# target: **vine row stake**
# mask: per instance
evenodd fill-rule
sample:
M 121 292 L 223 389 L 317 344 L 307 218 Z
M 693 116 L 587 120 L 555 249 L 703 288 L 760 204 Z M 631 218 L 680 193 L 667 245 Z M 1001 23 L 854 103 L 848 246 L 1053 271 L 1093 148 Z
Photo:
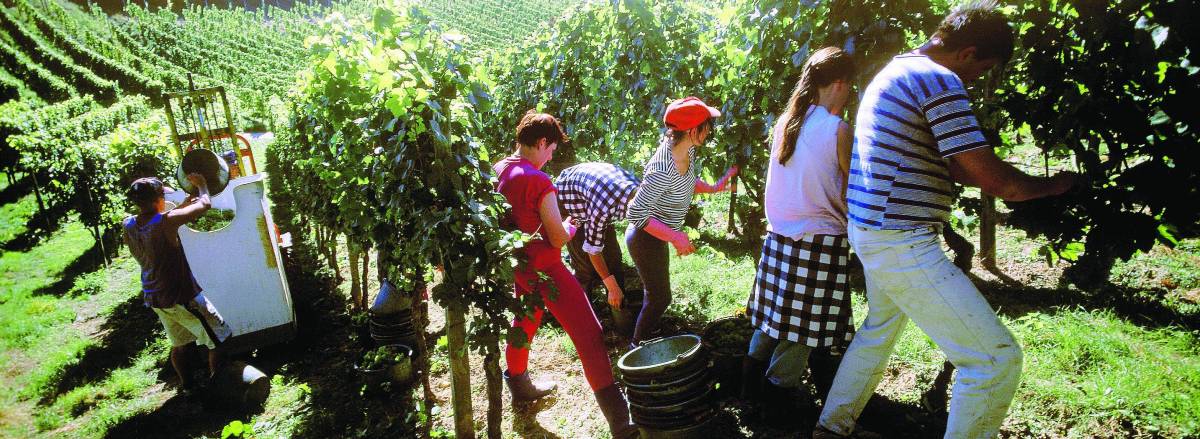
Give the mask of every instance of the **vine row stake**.
M 446 325 L 451 376 L 452 401 L 455 425 L 455 433 L 457 438 L 474 438 L 473 412 L 470 379 L 470 366 L 467 354 L 465 324 L 465 310 L 463 305 L 451 303 L 446 309 Z

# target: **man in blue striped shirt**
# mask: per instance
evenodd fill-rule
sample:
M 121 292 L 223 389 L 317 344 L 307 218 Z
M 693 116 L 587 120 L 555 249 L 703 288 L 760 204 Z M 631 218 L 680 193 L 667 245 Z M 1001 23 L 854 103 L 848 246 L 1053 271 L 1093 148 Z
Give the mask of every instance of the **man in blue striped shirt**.
M 1066 172 L 1047 179 L 1026 175 L 997 157 L 972 112 L 965 85 L 1009 59 L 1013 50 L 1013 30 L 991 0 L 965 4 L 945 18 L 929 42 L 915 51 L 895 57 L 865 89 L 855 123 L 855 140 L 847 192 L 850 244 L 863 262 L 867 285 L 868 315 L 845 354 L 814 433 L 813 438 L 845 437 L 853 433 L 855 422 L 880 380 L 895 341 L 911 318 L 945 353 L 958 370 L 945 438 L 980 438 L 996 436 L 1019 382 L 1023 356 L 1019 345 L 966 275 L 944 255 L 939 238 L 941 224 L 949 218 L 956 183 L 980 187 L 983 192 L 1013 202 L 1063 193 L 1073 185 L 1074 175 Z

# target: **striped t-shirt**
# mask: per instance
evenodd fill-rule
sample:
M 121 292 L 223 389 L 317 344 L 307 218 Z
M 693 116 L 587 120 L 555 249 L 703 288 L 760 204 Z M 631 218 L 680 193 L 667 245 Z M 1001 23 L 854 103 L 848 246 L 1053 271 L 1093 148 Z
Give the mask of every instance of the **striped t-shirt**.
M 847 193 L 850 222 L 860 226 L 875 229 L 911 229 L 947 221 L 954 196 L 954 187 L 947 166 L 948 157 L 958 153 L 989 146 L 972 111 L 966 91 L 961 81 L 954 73 L 923 55 L 905 54 L 894 58 L 870 83 L 864 93 L 857 115 L 854 146 Z
M 643 180 L 628 208 L 627 217 L 631 225 L 637 228 L 643 228 L 652 216 L 675 230 L 681 230 L 694 193 L 696 176 L 695 147 L 689 149 L 689 166 L 686 173 L 680 174 L 674 162 L 670 142 L 664 142 L 657 150 L 645 166 Z

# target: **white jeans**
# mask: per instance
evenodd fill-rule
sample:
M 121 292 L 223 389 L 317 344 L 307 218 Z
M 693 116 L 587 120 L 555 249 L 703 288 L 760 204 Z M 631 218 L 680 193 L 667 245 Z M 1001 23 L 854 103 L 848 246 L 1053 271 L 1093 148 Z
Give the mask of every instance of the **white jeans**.
M 1017 342 L 967 276 L 948 259 L 942 250 L 938 229 L 931 227 L 915 230 L 872 230 L 850 225 L 848 232 L 851 246 L 863 262 L 866 281 L 868 311 L 865 321 L 854 337 L 840 365 L 819 421 L 823 427 L 840 434 L 850 434 L 858 417 L 880 381 L 896 341 L 909 318 L 935 342 L 957 368 L 945 438 L 990 438 L 995 436 L 1005 416 L 1019 382 L 1022 364 L 1022 351 Z

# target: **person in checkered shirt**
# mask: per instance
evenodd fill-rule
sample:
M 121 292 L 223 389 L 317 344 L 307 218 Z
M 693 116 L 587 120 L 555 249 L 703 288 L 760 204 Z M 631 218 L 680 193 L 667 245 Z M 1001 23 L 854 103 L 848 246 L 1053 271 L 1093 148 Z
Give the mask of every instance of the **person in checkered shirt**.
M 574 274 L 586 292 L 595 289 L 597 283 L 602 283 L 607 291 L 607 301 L 613 308 L 620 308 L 624 297 L 623 289 L 624 279 L 621 254 L 612 222 L 625 218 L 627 208 L 641 181 L 629 171 L 608 163 L 592 162 L 572 166 L 562 171 L 556 181 L 560 210 L 577 221 L 579 229 L 569 243 L 568 249 Z

